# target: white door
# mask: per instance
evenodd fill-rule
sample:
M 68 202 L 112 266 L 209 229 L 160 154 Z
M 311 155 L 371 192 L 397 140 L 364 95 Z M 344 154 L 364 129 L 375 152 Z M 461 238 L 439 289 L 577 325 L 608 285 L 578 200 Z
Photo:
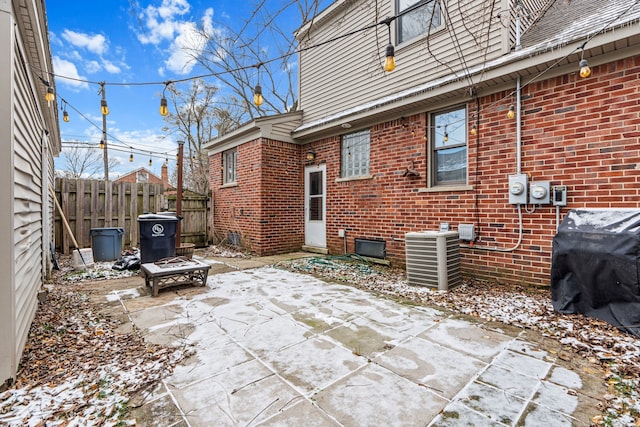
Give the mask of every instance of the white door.
M 310 166 L 305 168 L 305 245 L 315 247 L 326 248 L 326 174 L 326 164 Z

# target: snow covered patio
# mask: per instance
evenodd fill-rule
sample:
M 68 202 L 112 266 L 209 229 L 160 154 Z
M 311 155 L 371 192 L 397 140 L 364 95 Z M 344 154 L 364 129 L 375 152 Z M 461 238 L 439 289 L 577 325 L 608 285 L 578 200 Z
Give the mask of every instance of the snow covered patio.
M 207 288 L 182 288 L 163 290 L 156 299 L 136 288 L 121 290 L 106 296 L 111 302 L 120 303 L 148 341 L 193 349 L 194 353 L 175 368 L 151 394 L 142 396 L 133 415 L 140 425 L 184 426 L 267 425 L 309 426 L 542 425 L 590 425 L 590 417 L 599 414 L 598 403 L 604 392 L 600 375 L 579 358 L 559 357 L 560 347 L 551 340 L 541 341 L 530 331 L 497 323 L 483 322 L 442 310 L 407 304 L 349 286 L 327 282 L 310 275 L 296 273 L 239 259 L 233 260 L 239 268 L 258 267 L 236 271 L 219 264 L 213 264 Z

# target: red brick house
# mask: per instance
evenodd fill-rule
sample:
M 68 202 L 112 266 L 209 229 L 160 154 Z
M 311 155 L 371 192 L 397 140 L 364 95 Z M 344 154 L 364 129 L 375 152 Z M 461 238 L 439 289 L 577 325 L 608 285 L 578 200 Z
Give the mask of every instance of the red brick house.
M 163 184 L 165 190 L 172 188 L 169 183 L 168 174 L 168 169 L 167 165 L 163 163 L 161 171 L 162 177 L 159 177 L 151 172 L 145 168 L 139 168 L 121 176 L 113 181 L 117 183 L 121 182 L 134 183 L 140 183 Z
M 298 30 L 300 79 L 299 112 L 258 119 L 209 143 L 211 184 L 214 199 L 213 228 L 218 236 L 241 244 L 262 255 L 307 248 L 337 254 L 354 251 L 355 238 L 385 242 L 387 259 L 397 266 L 405 263 L 405 235 L 409 232 L 439 229 L 444 222 L 461 234 L 461 265 L 464 276 L 500 281 L 548 285 L 552 243 L 557 224 L 571 208 L 640 207 L 640 6 L 636 1 L 592 0 L 520 1 L 462 2 L 379 0 L 337 1 Z M 393 46 L 397 68 L 389 73 L 383 70 L 387 43 Z M 581 60 L 589 61 L 591 76 L 580 76 Z

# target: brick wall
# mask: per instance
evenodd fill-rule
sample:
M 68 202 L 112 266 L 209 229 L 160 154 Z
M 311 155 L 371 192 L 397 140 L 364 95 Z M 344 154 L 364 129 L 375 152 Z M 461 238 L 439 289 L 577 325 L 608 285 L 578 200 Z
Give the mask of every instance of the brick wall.
M 480 100 L 480 125 L 477 137 L 468 135 L 468 172 L 470 189 L 432 192 L 418 191 L 427 187 L 427 161 L 428 111 L 371 126 L 370 179 L 340 181 L 340 137 L 326 138 L 301 147 L 274 141 L 254 141 L 238 147 L 238 182 L 236 186 L 222 187 L 221 154 L 211 156 L 211 186 L 214 196 L 214 229 L 225 236 L 228 230 L 241 231 L 244 243 L 260 255 L 299 249 L 304 242 L 303 155 L 311 147 L 317 152 L 317 162 L 327 164 L 327 248 L 334 254 L 354 251 L 354 238 L 382 239 L 386 241 L 388 258 L 396 265 L 404 265 L 404 237 L 407 232 L 438 229 L 441 222 L 447 222 L 456 230 L 459 223 L 474 223 L 479 237 L 473 248 L 462 248 L 462 267 L 464 276 L 497 281 L 543 285 L 549 285 L 552 241 L 556 226 L 556 208 L 550 205 L 522 210 L 523 236 L 518 248 L 512 251 L 488 251 L 480 248 L 511 249 L 519 243 L 518 211 L 508 200 L 508 176 L 516 172 L 516 120 L 506 118 L 506 112 L 514 101 L 507 91 L 483 96 Z M 592 77 L 581 80 L 576 73 L 540 81 L 524 87 L 522 93 L 522 172 L 528 174 L 530 181 L 550 181 L 552 185 L 567 185 L 569 205 L 561 210 L 561 218 L 572 208 L 620 207 L 639 208 L 640 198 L 640 57 L 594 67 Z M 470 127 L 476 116 L 476 101 L 467 103 Z M 417 170 L 420 176 L 403 176 L 408 167 Z M 337 235 L 340 228 L 346 230 L 346 241 Z
M 338 236 L 338 229 L 346 229 L 348 253 L 354 250 L 354 238 L 385 239 L 388 256 L 395 265 L 404 264 L 404 244 L 401 240 L 406 232 L 438 229 L 441 222 L 449 222 L 455 230 L 459 223 L 474 223 L 479 237 L 475 247 L 512 248 L 518 243 L 518 210 L 508 202 L 508 176 L 516 172 L 516 121 L 505 116 L 512 101 L 508 93 L 502 92 L 480 98 L 480 126 L 477 138 L 470 135 L 468 157 L 469 184 L 475 189 L 462 191 L 418 192 L 418 188 L 425 188 L 427 169 L 425 136 L 428 112 L 371 127 L 371 173 L 374 179 L 339 182 L 339 137 L 311 144 L 318 153 L 318 160 L 327 162 L 327 242 L 331 253 L 343 253 L 344 240 Z M 525 87 L 522 94 L 522 172 L 529 174 L 530 181 L 551 181 L 552 185 L 566 185 L 568 189 L 568 206 L 561 211 L 561 218 L 572 208 L 591 207 L 640 207 L 640 57 L 595 67 L 591 78 L 584 80 L 573 74 L 542 81 Z M 555 206 L 544 205 L 531 212 L 523 212 L 523 239 L 517 250 L 509 252 L 462 249 L 465 276 L 498 281 L 549 285 L 552 240 L 556 225 Z M 403 172 L 411 165 L 420 172 L 420 177 L 404 177 Z M 468 103 L 469 127 L 476 109 L 476 102 Z
M 225 239 L 229 232 L 239 232 L 243 247 L 260 255 L 268 255 L 299 250 L 304 241 L 303 180 L 302 160 L 300 146 L 292 144 L 264 139 L 259 139 L 237 147 L 237 182 L 233 185 L 222 186 L 222 153 L 210 156 L 211 184 L 214 205 L 213 214 L 213 229 L 218 239 Z

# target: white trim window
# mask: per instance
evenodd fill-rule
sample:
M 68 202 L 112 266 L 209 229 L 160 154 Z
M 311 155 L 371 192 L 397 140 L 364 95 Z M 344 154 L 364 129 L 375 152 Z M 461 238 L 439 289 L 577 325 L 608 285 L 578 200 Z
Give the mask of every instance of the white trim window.
M 442 22 L 441 5 L 440 0 L 396 0 L 396 10 L 398 15 L 397 24 L 397 43 L 400 44 L 428 33 L 429 31 L 441 26 Z
M 237 151 L 235 148 L 230 150 L 223 152 L 223 184 L 229 184 L 236 183 L 237 175 Z
M 467 154 L 467 116 L 466 107 L 462 106 L 432 114 L 431 136 L 432 186 L 447 185 L 467 185 L 467 180 L 468 161 Z
M 370 157 L 370 133 L 368 129 L 348 134 L 342 136 L 341 155 L 341 178 L 348 178 L 365 176 L 369 175 Z

